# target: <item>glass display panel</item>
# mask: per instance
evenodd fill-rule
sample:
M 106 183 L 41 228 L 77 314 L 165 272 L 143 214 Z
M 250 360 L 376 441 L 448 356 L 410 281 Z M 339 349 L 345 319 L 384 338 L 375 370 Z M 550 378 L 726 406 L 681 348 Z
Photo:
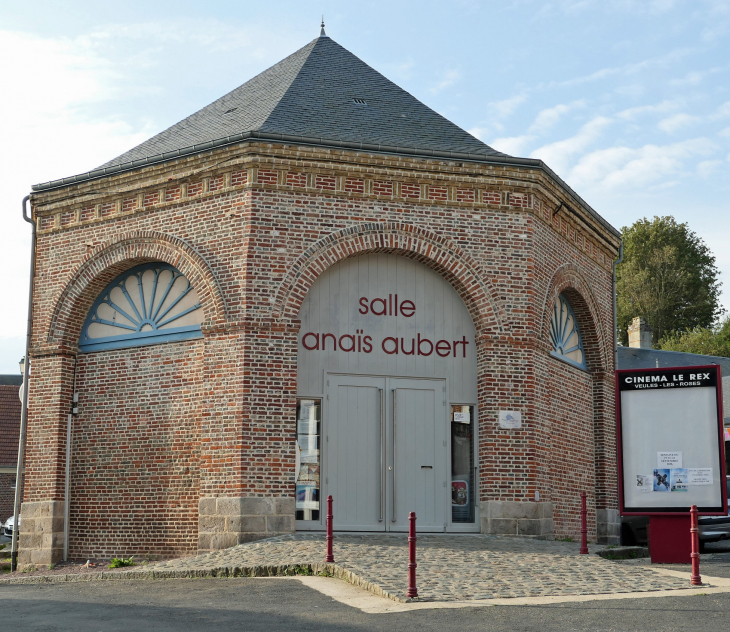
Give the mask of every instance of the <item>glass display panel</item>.
M 296 484 L 296 520 L 309 520 L 318 521 L 320 517 L 320 443 L 321 421 L 321 399 L 297 399 L 297 430 L 298 470 Z
M 451 497 L 452 523 L 473 523 L 475 519 L 474 493 L 474 406 L 464 405 L 451 405 Z

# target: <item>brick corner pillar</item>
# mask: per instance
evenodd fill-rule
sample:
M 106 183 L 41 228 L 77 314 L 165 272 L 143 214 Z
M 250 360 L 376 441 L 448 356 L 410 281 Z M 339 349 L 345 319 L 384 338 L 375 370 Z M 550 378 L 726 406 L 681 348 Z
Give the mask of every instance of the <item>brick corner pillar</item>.
M 198 552 L 213 551 L 251 541 L 295 532 L 294 470 L 296 427 L 296 360 L 298 321 L 260 317 L 249 321 L 240 322 L 218 335 L 207 337 L 206 357 L 210 400 L 201 430 L 201 478 L 199 508 Z
M 595 473 L 596 532 L 598 544 L 620 544 L 621 534 L 621 520 L 618 507 L 618 492 L 615 480 L 617 466 L 615 416 L 615 389 L 612 371 L 604 373 L 594 373 L 593 378 L 595 450 Z
M 30 565 L 42 567 L 59 562 L 63 559 L 64 515 L 64 495 L 66 424 L 73 391 L 74 355 L 60 353 L 40 356 L 31 356 L 32 373 L 29 382 L 29 403 L 23 498 L 20 511 L 21 519 L 18 547 L 18 565 L 21 570 Z

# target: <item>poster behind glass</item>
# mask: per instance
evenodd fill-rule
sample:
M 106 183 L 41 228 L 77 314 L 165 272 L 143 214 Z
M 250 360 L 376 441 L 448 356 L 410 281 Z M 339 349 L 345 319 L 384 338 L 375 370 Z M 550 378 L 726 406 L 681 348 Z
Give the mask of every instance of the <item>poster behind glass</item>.
M 451 493 L 452 523 L 473 523 L 475 518 L 474 503 L 474 406 L 466 405 L 451 405 L 451 464 L 452 468 Z
M 296 489 L 296 519 L 319 521 L 320 517 L 320 441 L 321 419 L 321 399 L 299 399 L 297 405 L 297 448 L 299 452 L 299 470 L 297 474 Z

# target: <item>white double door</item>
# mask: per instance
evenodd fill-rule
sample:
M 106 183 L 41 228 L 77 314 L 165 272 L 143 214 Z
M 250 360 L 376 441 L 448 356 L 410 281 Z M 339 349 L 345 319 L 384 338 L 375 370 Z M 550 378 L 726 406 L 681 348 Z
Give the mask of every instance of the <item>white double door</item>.
M 445 380 L 362 376 L 330 374 L 326 377 L 327 397 L 323 452 L 325 484 L 322 495 L 332 494 L 334 501 L 334 527 L 341 530 L 386 531 L 403 531 L 408 529 L 408 512 L 416 511 L 418 531 L 445 531 L 447 511 L 447 417 Z

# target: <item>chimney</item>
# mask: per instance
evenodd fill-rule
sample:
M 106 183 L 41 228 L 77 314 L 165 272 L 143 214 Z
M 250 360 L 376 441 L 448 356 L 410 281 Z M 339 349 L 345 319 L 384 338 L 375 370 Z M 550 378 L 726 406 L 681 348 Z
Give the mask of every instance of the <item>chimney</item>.
M 652 349 L 652 328 L 644 318 L 639 317 L 635 317 L 628 329 L 629 347 L 647 349 Z

